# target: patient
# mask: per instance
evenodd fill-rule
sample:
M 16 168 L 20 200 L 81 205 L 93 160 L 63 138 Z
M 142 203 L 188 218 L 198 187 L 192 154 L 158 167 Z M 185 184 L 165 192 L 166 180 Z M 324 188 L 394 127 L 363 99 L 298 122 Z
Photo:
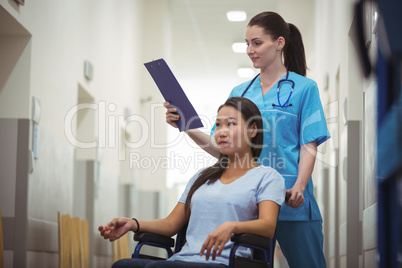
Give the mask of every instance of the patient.
M 216 164 L 210 167 L 198 171 L 189 181 L 184 192 L 173 210 L 166 218 L 148 221 L 144 221 L 127 218 L 116 218 L 107 224 L 99 227 L 99 231 L 104 238 L 114 241 L 129 231 L 138 232 L 151 232 L 167 236 L 173 236 L 188 222 L 186 241 L 181 251 L 167 260 L 124 259 L 116 262 L 112 267 L 226 267 L 229 263 L 230 249 L 233 243 L 229 240 L 232 234 L 249 233 L 272 238 L 275 232 L 280 205 L 284 202 L 285 192 L 284 179 L 278 172 L 269 167 L 261 166 L 256 162 L 262 149 L 263 142 L 262 121 L 259 109 L 249 99 L 238 97 L 229 98 L 219 109 L 216 123 L 215 140 L 221 154 Z M 237 255 L 247 256 L 251 253 L 245 249 L 237 251 Z

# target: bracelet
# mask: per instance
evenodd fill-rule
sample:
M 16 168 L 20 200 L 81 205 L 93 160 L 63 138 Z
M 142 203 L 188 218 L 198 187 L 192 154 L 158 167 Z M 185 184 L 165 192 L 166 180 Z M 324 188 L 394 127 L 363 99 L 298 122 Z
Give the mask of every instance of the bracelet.
M 131 218 L 136 222 L 137 226 L 137 231 L 136 229 L 135 233 L 139 232 L 140 228 L 140 226 L 138 220 L 135 218 Z

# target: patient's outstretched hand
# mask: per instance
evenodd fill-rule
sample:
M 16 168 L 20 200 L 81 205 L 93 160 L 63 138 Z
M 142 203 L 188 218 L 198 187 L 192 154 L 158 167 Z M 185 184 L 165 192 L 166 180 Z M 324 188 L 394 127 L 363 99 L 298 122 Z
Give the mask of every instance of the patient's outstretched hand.
M 109 239 L 111 242 L 117 239 L 118 239 L 126 233 L 131 230 L 133 230 L 133 227 L 132 220 L 128 218 L 121 217 L 119 218 L 115 218 L 110 222 L 105 225 L 102 225 L 98 227 L 99 232 L 100 230 L 100 235 L 105 239 Z

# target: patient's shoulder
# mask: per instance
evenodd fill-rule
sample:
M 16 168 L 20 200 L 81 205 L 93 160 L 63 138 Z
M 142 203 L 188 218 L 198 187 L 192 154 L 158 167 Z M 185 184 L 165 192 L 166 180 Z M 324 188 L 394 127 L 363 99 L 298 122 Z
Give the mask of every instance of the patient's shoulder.
M 254 169 L 258 170 L 256 171 L 267 176 L 277 176 L 282 177 L 282 175 L 275 169 L 271 167 L 267 166 L 260 165 L 260 166 Z

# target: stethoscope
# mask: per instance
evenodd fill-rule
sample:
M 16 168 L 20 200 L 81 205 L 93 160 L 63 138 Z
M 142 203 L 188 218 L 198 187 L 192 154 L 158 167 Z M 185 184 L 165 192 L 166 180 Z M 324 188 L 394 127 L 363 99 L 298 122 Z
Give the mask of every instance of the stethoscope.
M 278 104 L 274 104 L 273 102 L 272 106 L 283 107 L 293 106 L 292 105 L 292 103 L 288 103 L 293 92 L 295 85 L 294 81 L 289 79 L 288 80 L 289 72 L 288 67 L 287 70 L 286 78 L 278 81 L 277 94 Z M 286 82 L 291 84 L 291 90 L 287 99 L 285 103 L 282 105 L 280 101 L 279 95 L 281 84 Z M 243 97 L 254 82 L 259 76 L 261 74 L 259 74 L 254 77 L 241 96 L 242 97 Z

